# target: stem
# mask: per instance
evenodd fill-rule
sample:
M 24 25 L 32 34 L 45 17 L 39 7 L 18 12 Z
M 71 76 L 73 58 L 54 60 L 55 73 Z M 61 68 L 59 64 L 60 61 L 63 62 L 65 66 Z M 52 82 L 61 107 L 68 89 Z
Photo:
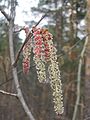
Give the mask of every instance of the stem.
M 14 96 L 14 97 L 18 97 L 17 94 L 11 93 L 1 90 L 0 89 L 0 93 L 7 95 Z
M 23 97 L 22 92 L 20 88 L 19 81 L 18 83 L 18 78 L 17 71 L 15 67 L 12 68 L 13 77 L 15 84 L 17 92 L 17 95 L 24 109 L 24 110 L 28 116 L 30 120 L 35 120 L 27 105 L 25 102 L 25 101 Z M 14 56 L 13 43 L 13 22 L 12 19 L 9 23 L 9 41 L 10 53 L 11 63 L 14 63 Z
M 25 112 L 30 120 L 35 120 L 31 112 L 28 107 L 28 106 L 25 101 L 23 96 L 22 91 L 21 91 L 19 82 L 16 68 L 14 67 L 12 67 L 13 80 L 14 80 L 17 93 L 18 98 L 20 101 Z M 10 54 L 11 64 L 14 63 L 15 59 L 14 61 L 14 53 L 13 38 L 13 28 L 14 24 L 15 10 L 15 1 L 13 0 L 11 0 L 11 11 L 10 15 L 12 19 L 9 21 L 9 44 Z
M 3 6 L 0 6 L 0 10 L 1 12 L 7 20 L 8 21 L 10 21 L 11 18 L 10 17 L 4 10 L 2 7 Z
M 72 120 L 76 120 L 77 113 L 78 109 L 78 107 L 80 100 L 80 91 L 81 77 L 81 70 L 83 62 L 84 53 L 85 53 L 86 46 L 88 42 L 88 38 L 86 38 L 83 48 L 81 52 L 79 63 L 78 69 L 77 82 L 77 97 L 74 110 L 73 116 Z
M 18 61 L 21 53 L 24 46 L 32 36 L 33 34 L 32 33 L 32 29 L 26 38 L 24 42 L 20 48 L 16 56 L 15 62 L 13 64 L 14 67 L 16 67 Z M 35 27 L 43 20 L 46 15 L 46 14 L 41 17 L 41 18 L 34 27 Z

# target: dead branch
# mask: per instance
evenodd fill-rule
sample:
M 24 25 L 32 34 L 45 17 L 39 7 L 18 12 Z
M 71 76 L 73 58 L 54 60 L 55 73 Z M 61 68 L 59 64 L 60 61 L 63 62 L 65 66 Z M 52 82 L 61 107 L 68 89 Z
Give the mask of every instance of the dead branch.
M 81 72 L 83 61 L 84 54 L 86 49 L 86 46 L 88 42 L 88 38 L 87 36 L 83 47 L 83 48 L 81 52 L 80 57 L 78 68 L 77 81 L 77 96 L 75 106 L 72 120 L 76 120 L 77 110 L 78 112 L 78 107 L 80 100 L 80 92 L 81 78 Z
M 16 56 L 15 63 L 14 61 L 13 65 L 15 68 L 19 59 L 19 57 L 21 53 L 24 46 L 32 36 L 33 35 L 32 32 L 34 31 L 31 30 L 29 34 L 26 38 L 24 42 L 18 52 Z M 46 15 L 45 13 L 45 15 L 41 17 L 41 18 L 34 27 L 36 27 L 43 19 Z
M 14 97 L 18 97 L 17 94 L 7 92 L 3 90 L 0 90 L 0 93 L 7 95 L 14 96 Z
M 11 18 L 10 17 L 4 10 L 2 7 L 3 6 L 0 6 L 0 10 L 1 12 L 7 20 L 8 21 L 10 21 Z

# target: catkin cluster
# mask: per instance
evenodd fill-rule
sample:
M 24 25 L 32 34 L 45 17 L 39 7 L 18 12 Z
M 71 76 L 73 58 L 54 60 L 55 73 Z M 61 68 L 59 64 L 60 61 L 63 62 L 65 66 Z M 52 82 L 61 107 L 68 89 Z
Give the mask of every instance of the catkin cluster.
M 57 51 L 54 45 L 52 39 L 53 41 L 53 37 L 52 35 L 47 29 L 39 28 L 33 28 L 33 37 L 28 41 L 24 47 L 23 52 L 23 63 L 24 73 L 27 73 L 29 71 L 30 63 L 30 59 L 31 49 L 33 49 L 34 56 L 33 60 L 34 59 L 36 66 L 37 73 L 38 79 L 40 83 L 45 83 L 47 82 L 47 78 L 46 71 L 48 71 L 49 78 L 50 82 L 49 81 L 52 91 L 53 101 L 54 105 L 54 109 L 57 115 L 58 114 L 62 114 L 64 110 L 63 104 L 62 87 L 60 72 L 59 67 L 57 60 L 57 55 L 56 53 Z M 45 66 L 47 65 L 48 67 Z

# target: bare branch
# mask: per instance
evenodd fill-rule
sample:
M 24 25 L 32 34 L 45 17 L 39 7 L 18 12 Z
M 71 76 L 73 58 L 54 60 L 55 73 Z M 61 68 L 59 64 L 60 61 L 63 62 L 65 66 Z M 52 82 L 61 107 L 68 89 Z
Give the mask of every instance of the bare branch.
M 33 7 L 32 10 L 36 12 L 42 13 L 46 13 L 47 10 L 47 13 L 52 14 L 52 13 L 56 13 L 58 11 L 56 9 L 52 10 L 45 8 L 42 9 L 38 8 L 40 9 Z M 58 10 L 60 10 L 59 8 Z
M 70 48 L 66 53 L 68 53 L 74 49 L 81 41 L 85 40 L 85 38 L 87 38 L 90 34 L 88 34 L 84 37 L 83 38 L 83 39 L 78 41 L 72 46 Z M 59 57 L 63 56 L 65 55 L 61 54 L 59 55 L 57 56 Z
M 11 78 L 7 79 L 7 81 L 1 83 L 0 86 L 0 87 L 4 85 L 10 81 L 14 79 L 13 78 L 12 76 Z M 23 71 L 21 69 L 20 72 L 19 70 L 17 74 L 19 74 Z
M 21 53 L 24 46 L 32 36 L 32 35 L 31 31 L 29 34 L 22 45 L 18 52 L 16 56 L 15 62 L 13 64 L 14 67 L 16 67 L 17 63 Z
M 24 42 L 18 52 L 16 56 L 15 62 L 13 64 L 14 67 L 16 67 L 18 60 L 24 46 L 32 36 L 33 35 L 32 32 L 34 31 L 31 30 L 29 34 L 26 38 Z M 43 19 L 46 15 L 45 13 L 45 15 L 41 17 L 41 18 L 34 27 L 36 27 Z
M 41 18 L 34 27 L 38 27 L 36 26 L 46 17 L 47 13 L 46 14 L 41 17 Z
M 83 62 L 84 53 L 85 53 L 86 46 L 88 42 L 88 38 L 86 38 L 83 48 L 81 52 L 80 57 L 78 69 L 77 82 L 77 96 L 75 106 L 72 120 L 76 120 L 77 110 L 78 112 L 78 107 L 80 100 L 80 91 L 81 77 L 81 70 Z
M 90 117 L 88 117 L 83 120 L 90 120 Z
M 0 90 L 0 93 L 7 95 L 14 96 L 14 97 L 18 97 L 17 94 L 7 92 L 3 90 Z
M 22 27 L 22 28 L 16 31 L 14 31 L 14 33 L 18 33 L 22 31 L 23 29 L 24 31 L 24 27 Z
M 10 21 L 11 18 L 10 17 L 4 10 L 2 7 L 3 6 L 0 6 L 0 10 L 1 12 L 8 21 Z

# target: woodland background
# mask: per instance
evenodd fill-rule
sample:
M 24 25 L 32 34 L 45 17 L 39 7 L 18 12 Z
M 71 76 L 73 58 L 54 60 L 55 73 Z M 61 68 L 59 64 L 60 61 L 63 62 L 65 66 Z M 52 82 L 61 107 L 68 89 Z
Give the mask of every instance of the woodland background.
M 62 90 L 63 88 L 64 104 L 64 113 L 62 117 L 56 116 L 56 115 L 53 109 L 53 106 L 51 90 L 49 84 L 41 84 L 38 82 L 34 64 L 33 60 L 31 58 L 31 66 L 29 75 L 24 75 L 22 71 L 22 54 L 20 57 L 17 67 L 19 81 L 21 90 L 25 100 L 32 113 L 34 116 L 35 120 L 86 120 L 90 120 L 90 84 L 90 36 L 89 38 L 90 30 L 90 1 L 88 0 L 39 0 L 38 6 L 37 8 L 33 7 L 32 10 L 33 15 L 36 14 L 41 14 L 48 13 L 46 17 L 47 17 L 47 25 L 42 25 L 47 28 L 48 28 L 51 33 L 52 33 L 54 37 L 53 41 L 58 51 L 57 53 L 59 65 L 61 73 L 61 77 L 63 85 Z M 12 69 L 10 57 L 9 44 L 9 33 L 8 35 L 9 28 L 9 24 L 5 17 L 1 17 L 0 20 L 0 90 L 2 90 L 13 93 L 16 93 L 16 90 L 13 79 Z M 0 120 L 29 120 L 29 119 L 26 114 L 22 107 L 21 103 L 19 101 L 16 97 L 0 93 Z M 18 6 L 18 0 L 0 0 L 0 12 L 2 9 L 1 10 L 2 6 L 4 10 L 10 10 L 11 6 L 11 3 L 14 2 L 14 7 Z M 22 44 L 22 40 L 19 36 L 19 33 L 15 33 L 13 34 L 14 50 L 16 56 L 18 50 Z M 34 21 L 25 21 L 26 24 L 31 27 L 37 23 L 33 20 Z M 85 51 L 83 55 L 81 53 L 85 47 Z M 85 42 L 88 38 L 88 42 L 86 46 Z M 75 106 L 77 107 L 76 112 L 76 116 L 75 113 Z M 13 30 L 17 25 L 14 24 Z M 18 28 L 19 28 L 23 27 L 18 25 Z M 73 117 L 75 114 L 75 119 Z M 14 16 L 15 18 L 15 13 Z M 81 69 L 80 67 L 81 64 Z M 76 103 L 77 100 L 77 105 Z

